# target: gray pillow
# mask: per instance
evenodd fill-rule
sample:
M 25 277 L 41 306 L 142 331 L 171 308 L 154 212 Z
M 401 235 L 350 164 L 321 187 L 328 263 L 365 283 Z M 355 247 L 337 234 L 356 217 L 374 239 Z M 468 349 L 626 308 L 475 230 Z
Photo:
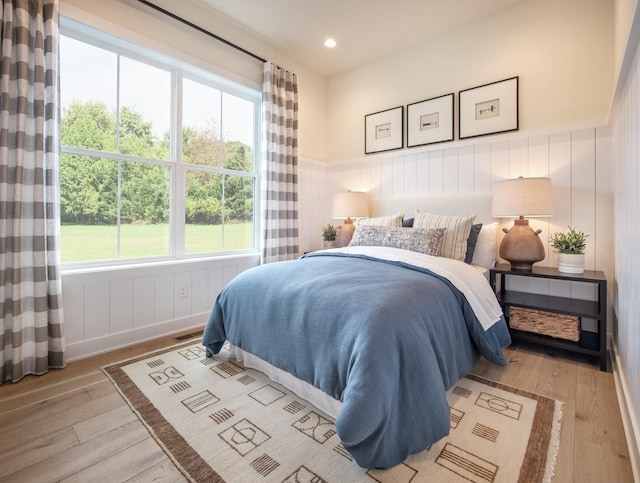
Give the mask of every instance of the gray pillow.
M 409 219 L 404 219 L 402 225 L 404 227 L 410 228 L 413 227 L 414 218 L 407 218 Z
M 445 228 L 425 229 L 361 225 L 357 226 L 349 246 L 376 246 L 400 248 L 430 255 L 437 255 L 438 251 L 446 230 Z
M 467 239 L 467 245 L 466 254 L 464 259 L 465 263 L 472 264 L 473 256 L 477 242 L 480 231 L 482 227 L 482 223 L 472 225 L 470 233 Z

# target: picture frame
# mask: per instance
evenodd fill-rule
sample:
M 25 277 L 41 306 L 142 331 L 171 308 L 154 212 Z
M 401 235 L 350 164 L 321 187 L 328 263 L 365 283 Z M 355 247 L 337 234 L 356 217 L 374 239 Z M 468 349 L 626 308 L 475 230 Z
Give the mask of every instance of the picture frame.
M 454 140 L 454 93 L 448 94 L 410 104 L 407 105 L 407 148 L 449 141 Z
M 404 106 L 400 106 L 374 113 L 365 115 L 365 154 L 369 154 L 399 149 L 403 149 L 404 131 Z
M 519 124 L 518 99 L 519 76 L 514 77 L 468 89 L 459 91 L 459 139 L 463 139 L 518 130 Z

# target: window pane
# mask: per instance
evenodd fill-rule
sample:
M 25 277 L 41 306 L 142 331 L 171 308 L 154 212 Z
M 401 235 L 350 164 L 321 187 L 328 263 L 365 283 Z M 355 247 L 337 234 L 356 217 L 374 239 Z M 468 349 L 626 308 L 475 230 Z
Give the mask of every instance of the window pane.
M 130 162 L 120 162 L 120 170 L 118 161 L 92 157 L 63 154 L 61 160 L 61 240 L 62 262 L 91 261 L 124 258 L 169 255 L 169 209 L 170 175 L 169 168 Z M 120 215 L 120 232 L 118 232 L 118 176 L 121 176 Z M 118 253 L 118 235 L 120 239 L 120 253 Z
M 117 162 L 112 160 L 82 156 L 63 154 L 61 158 L 61 173 L 60 178 L 61 190 L 61 262 L 67 262 L 110 259 L 117 257 Z
M 61 224 L 61 263 L 93 261 L 112 259 L 116 259 L 117 243 L 117 227 L 115 224 L 101 225 L 66 223 Z
M 61 123 L 62 145 L 72 146 L 111 152 L 115 151 L 115 114 L 117 94 L 117 55 L 105 50 L 65 36 L 61 36 L 60 53 L 62 118 Z
M 170 250 L 169 245 L 170 173 L 169 168 L 165 167 L 132 162 L 122 162 L 121 201 L 120 257 L 124 258 L 168 255 Z
M 221 149 L 220 142 L 221 136 L 220 131 L 221 91 L 184 78 L 183 87 L 183 113 L 182 158 L 183 162 L 191 164 L 214 167 L 221 167 Z
M 185 217 L 185 253 L 199 253 L 217 251 L 223 249 L 222 236 L 222 175 L 190 170 L 186 174 Z
M 168 160 L 169 156 L 171 89 L 171 77 L 170 72 L 121 56 L 120 65 L 120 152 L 148 158 Z
M 223 93 L 222 98 L 222 129 L 224 145 L 223 156 L 224 168 L 249 172 L 253 172 L 254 122 L 254 103 L 227 93 Z
M 254 247 L 254 226 L 253 222 L 254 206 L 254 180 L 250 178 L 235 176 L 225 176 L 224 180 L 225 192 L 225 213 L 224 236 L 224 248 L 228 250 L 248 249 Z

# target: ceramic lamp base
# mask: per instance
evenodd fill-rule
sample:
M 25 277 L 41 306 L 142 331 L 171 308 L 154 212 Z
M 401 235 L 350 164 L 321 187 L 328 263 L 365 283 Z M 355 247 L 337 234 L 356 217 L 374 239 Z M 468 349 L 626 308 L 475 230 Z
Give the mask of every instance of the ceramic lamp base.
M 339 227 L 335 242 L 335 247 L 339 248 L 348 246 L 352 238 L 353 234 L 355 230 L 355 226 L 351 218 L 347 218 L 343 224 Z
M 510 230 L 502 229 L 506 234 L 501 243 L 499 251 L 500 257 L 510 262 L 512 270 L 532 270 L 533 264 L 545 258 L 544 246 L 538 236 L 541 231 L 534 231 L 529 225 L 528 220 L 521 217 L 515 221 L 514 225 Z

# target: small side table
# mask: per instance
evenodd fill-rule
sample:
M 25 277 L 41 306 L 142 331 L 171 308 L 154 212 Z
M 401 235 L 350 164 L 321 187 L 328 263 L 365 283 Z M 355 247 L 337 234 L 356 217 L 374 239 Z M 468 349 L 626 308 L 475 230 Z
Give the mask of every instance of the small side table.
M 544 346 L 561 349 L 598 358 L 601 371 L 606 371 L 607 367 L 606 333 L 607 329 L 607 280 L 602 271 L 586 271 L 581 274 L 571 274 L 559 272 L 556 268 L 534 266 L 532 271 L 512 270 L 510 264 L 500 264 L 490 270 L 490 283 L 503 310 L 506 320 L 509 325 L 509 307 L 514 306 L 593 319 L 597 321 L 598 333 L 580 330 L 580 336 L 579 341 L 575 342 L 532 332 L 524 331 L 509 327 L 512 339 L 533 342 Z M 506 275 L 544 279 L 592 283 L 597 285 L 597 301 L 592 301 L 547 295 L 534 294 L 510 290 L 506 289 L 505 279 Z M 496 293 L 496 278 L 499 283 L 499 289 Z

